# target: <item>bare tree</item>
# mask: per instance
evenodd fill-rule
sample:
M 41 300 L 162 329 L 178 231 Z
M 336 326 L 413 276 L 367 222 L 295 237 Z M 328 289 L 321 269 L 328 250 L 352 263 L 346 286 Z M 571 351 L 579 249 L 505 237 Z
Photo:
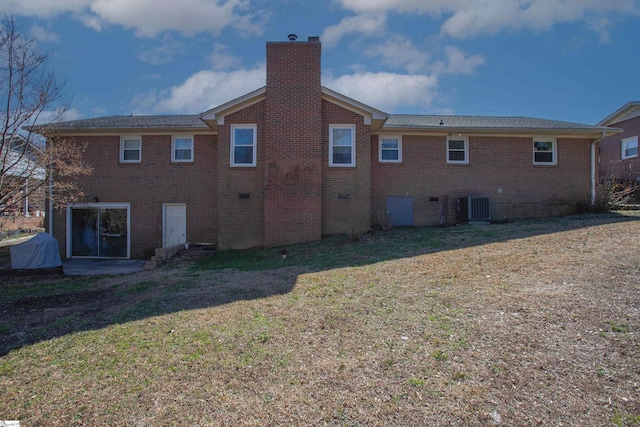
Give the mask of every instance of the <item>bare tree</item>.
M 11 15 L 2 17 L 0 23 L 0 215 L 19 210 L 24 200 L 36 192 L 43 192 L 43 187 L 49 187 L 51 174 L 55 172 L 57 176 L 71 178 L 90 173 L 91 169 L 83 163 L 81 154 L 68 143 L 61 141 L 51 144 L 55 135 L 55 125 L 68 109 L 63 93 L 64 83 L 57 79 L 49 64 L 51 53 L 40 51 L 35 39 L 26 38 L 17 28 L 15 18 Z M 78 194 L 78 188 L 70 181 L 52 184 L 58 200 L 67 202 Z

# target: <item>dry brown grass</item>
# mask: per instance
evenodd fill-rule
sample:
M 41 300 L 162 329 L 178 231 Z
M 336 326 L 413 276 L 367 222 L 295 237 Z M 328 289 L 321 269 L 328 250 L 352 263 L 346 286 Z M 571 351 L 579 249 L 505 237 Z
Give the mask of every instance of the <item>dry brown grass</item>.
M 21 419 L 25 425 L 220 425 L 225 426 L 326 425 L 330 426 L 505 425 L 640 425 L 640 283 L 640 217 L 590 214 L 582 217 L 489 226 L 442 229 L 395 230 L 341 246 L 333 240 L 314 247 L 318 258 L 338 249 L 343 262 L 334 268 L 296 264 L 296 253 L 308 249 L 291 247 L 286 266 L 258 271 L 200 269 L 194 253 L 157 270 L 124 277 L 105 277 L 81 282 L 65 279 L 57 285 L 50 279 L 31 279 L 27 282 L 8 281 L 4 286 L 0 333 L 5 350 L 0 360 L 0 419 Z M 423 251 L 409 244 L 428 234 L 430 244 Z M 393 241 L 397 246 L 382 249 L 394 256 L 365 257 Z M 413 256 L 400 256 L 402 241 Z

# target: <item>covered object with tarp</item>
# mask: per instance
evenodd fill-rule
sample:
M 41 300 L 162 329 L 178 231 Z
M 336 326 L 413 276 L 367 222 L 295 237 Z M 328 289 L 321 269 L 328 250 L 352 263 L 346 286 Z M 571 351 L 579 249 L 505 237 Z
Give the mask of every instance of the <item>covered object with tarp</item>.
M 25 242 L 11 246 L 10 250 L 11 258 L 11 269 L 46 269 L 57 268 L 62 266 L 57 240 L 49 234 L 44 232 L 36 235 Z

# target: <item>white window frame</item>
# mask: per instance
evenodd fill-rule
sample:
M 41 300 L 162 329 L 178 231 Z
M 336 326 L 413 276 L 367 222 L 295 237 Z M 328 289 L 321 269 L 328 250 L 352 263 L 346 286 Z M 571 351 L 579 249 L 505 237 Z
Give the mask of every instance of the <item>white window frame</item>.
M 635 147 L 637 152 L 638 151 L 638 137 L 637 135 L 632 137 L 622 139 L 621 142 L 621 158 L 622 160 L 639 157 L 637 153 L 634 155 L 626 155 L 626 153 L 629 148 L 627 148 L 627 144 L 635 142 Z M 632 148 L 634 147 L 629 147 Z
M 355 124 L 329 124 L 329 167 L 356 167 L 356 128 Z M 334 149 L 334 143 L 333 139 L 334 130 L 339 129 L 349 129 L 351 132 L 351 153 L 351 163 L 334 163 L 333 159 Z
M 171 162 L 182 162 L 180 163 L 189 162 L 194 162 L 194 139 L 193 135 L 172 135 L 171 158 Z M 190 159 L 180 159 L 176 158 L 176 140 L 190 140 L 190 148 L 189 146 L 190 154 Z M 180 148 L 180 150 L 187 150 L 184 148 Z
M 532 146 L 533 164 L 535 165 L 548 166 L 552 166 L 557 165 L 557 138 L 541 137 L 534 137 L 532 142 Z M 552 151 L 551 149 L 552 157 L 552 162 L 536 162 L 536 153 L 540 152 L 541 153 L 546 153 L 549 151 L 537 150 L 536 147 L 536 142 L 550 142 L 552 145 Z
M 238 124 L 236 125 L 231 125 L 230 132 L 231 130 L 230 145 L 230 165 L 233 167 L 256 167 L 257 151 L 257 125 L 253 124 Z M 252 163 L 235 163 L 235 144 L 236 130 L 240 130 L 242 129 L 251 129 L 253 132 L 252 151 Z
M 119 155 L 120 159 L 120 163 L 141 163 L 142 157 L 142 137 L 139 135 L 130 135 L 126 136 L 120 136 L 120 153 Z M 139 151 L 139 158 L 135 160 L 125 160 L 125 155 L 124 157 L 125 149 L 125 141 L 130 141 L 133 140 L 137 140 L 139 144 L 138 153 Z M 125 151 L 132 151 L 134 150 L 129 149 Z
M 378 158 L 379 162 L 384 163 L 402 163 L 402 135 L 379 135 L 379 148 L 378 152 L 379 156 Z M 383 140 L 397 140 L 397 149 L 387 148 L 383 148 Z M 397 159 L 383 159 L 383 151 L 397 151 Z
M 469 137 L 465 136 L 448 136 L 446 143 L 446 164 L 469 164 Z M 464 160 L 450 160 L 449 155 L 451 151 L 458 152 L 464 152 Z M 464 141 L 464 150 L 454 149 L 452 150 L 449 145 L 451 141 Z

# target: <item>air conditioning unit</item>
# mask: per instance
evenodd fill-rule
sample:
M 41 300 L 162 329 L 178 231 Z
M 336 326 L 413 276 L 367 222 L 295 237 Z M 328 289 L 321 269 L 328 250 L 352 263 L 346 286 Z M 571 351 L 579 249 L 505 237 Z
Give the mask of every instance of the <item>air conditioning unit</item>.
M 468 221 L 490 221 L 491 218 L 490 213 L 490 205 L 489 198 L 485 197 L 468 197 Z

